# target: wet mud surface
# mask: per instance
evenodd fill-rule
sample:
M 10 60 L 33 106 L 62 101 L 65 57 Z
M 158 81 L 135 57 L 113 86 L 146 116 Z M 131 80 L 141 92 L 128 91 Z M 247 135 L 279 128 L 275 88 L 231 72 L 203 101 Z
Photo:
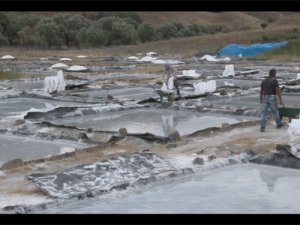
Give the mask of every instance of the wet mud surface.
M 106 57 L 90 59 L 80 59 L 75 63 L 88 67 L 88 72 L 77 72 L 63 71 L 67 90 L 49 94 L 43 91 L 44 77 L 54 75 L 56 71 L 48 68 L 59 60 L 54 57 L 45 61 L 37 59 L 24 59 L 17 61 L 1 62 L 0 68 L 30 74 L 31 78 L 0 81 L 0 147 L 1 163 L 0 190 L 1 196 L 39 196 L 42 202 L 49 200 L 49 196 L 57 198 L 73 196 L 90 197 L 110 188 L 126 188 L 137 182 L 147 182 L 159 176 L 169 178 L 177 174 L 191 173 L 196 168 L 203 166 L 207 169 L 239 163 L 258 163 L 286 167 L 292 160 L 295 166 L 299 159 L 287 154 L 270 156 L 270 153 L 278 151 L 278 145 L 292 145 L 287 133 L 288 119 L 284 118 L 287 124 L 281 129 L 276 129 L 271 113 L 266 133 L 259 132 L 260 105 L 259 100 L 259 85 L 272 67 L 277 69 L 279 82 L 281 87 L 296 79 L 297 62 L 288 62 L 276 63 L 268 61 L 248 60 L 237 60 L 229 63 L 235 65 L 236 77 L 220 77 L 225 67 L 225 63 L 202 62 L 196 59 L 180 59 L 183 63 L 175 65 L 179 74 L 184 70 L 194 70 L 201 75 L 199 79 L 180 80 L 181 98 L 177 98 L 171 103 L 165 98 L 162 103 L 154 90 L 160 88 L 164 65 L 132 62 L 120 57 Z M 217 89 L 213 92 L 197 96 L 192 83 L 216 79 Z M 283 91 L 282 96 L 286 107 L 298 107 L 300 103 L 299 93 Z M 4 212 L 14 212 L 28 213 L 28 208 L 19 208 L 20 202 L 16 201 L 9 204 L 18 206 L 4 208 Z M 15 187 L 9 188 L 13 182 Z

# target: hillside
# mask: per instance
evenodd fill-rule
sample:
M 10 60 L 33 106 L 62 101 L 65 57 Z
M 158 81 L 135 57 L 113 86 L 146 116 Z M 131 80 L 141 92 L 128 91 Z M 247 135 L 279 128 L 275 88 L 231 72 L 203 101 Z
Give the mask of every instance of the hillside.
M 201 23 L 209 25 L 214 24 L 220 24 L 224 25 L 233 30 L 246 29 L 255 29 L 260 28 L 260 24 L 264 23 L 268 23 L 268 25 L 274 27 L 279 26 L 290 25 L 292 20 L 297 25 L 300 21 L 300 14 L 295 12 L 240 12 L 236 11 L 232 12 L 231 11 L 225 12 L 187 12 L 181 11 L 179 12 L 138 12 L 139 16 L 144 20 L 148 22 L 153 24 L 158 25 L 172 21 L 176 21 L 181 22 L 185 24 L 193 22 Z
M 291 25 L 291 20 L 296 25 L 300 24 L 300 13 L 296 12 L 283 12 L 259 11 L 255 12 L 253 11 L 249 12 L 231 11 L 219 12 L 197 11 L 143 11 L 141 12 L 136 12 L 143 20 L 154 25 L 161 25 L 165 23 L 176 21 L 184 24 L 195 23 L 200 23 L 205 25 L 209 25 L 218 24 L 226 26 L 232 30 L 247 29 L 255 29 L 260 28 L 260 23 L 268 23 L 269 26 L 273 27 L 280 26 Z M 82 15 L 89 18 L 94 18 L 97 13 L 96 11 L 94 12 L 74 12 Z M 32 12 L 35 14 L 46 16 L 51 16 L 61 12 L 55 12 L 55 11 L 47 12 Z

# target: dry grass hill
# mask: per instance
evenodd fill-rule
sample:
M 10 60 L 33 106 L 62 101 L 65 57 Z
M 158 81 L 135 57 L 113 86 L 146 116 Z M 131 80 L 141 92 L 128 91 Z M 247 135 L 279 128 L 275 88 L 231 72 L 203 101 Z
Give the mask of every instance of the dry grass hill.
M 278 11 L 274 12 L 270 11 L 226 11 L 220 12 L 198 11 L 138 11 L 137 14 L 145 21 L 153 24 L 154 25 L 160 25 L 164 23 L 175 21 L 182 22 L 183 24 L 194 23 L 201 23 L 205 25 L 220 24 L 224 25 L 233 30 L 245 27 L 249 29 L 255 29 L 260 28 L 260 23 L 267 23 L 271 27 L 282 26 L 294 24 L 300 24 L 300 12 L 288 12 L 286 11 L 282 12 Z M 48 12 L 44 11 L 45 12 L 33 12 L 40 15 L 49 16 L 56 14 L 58 12 L 52 11 Z M 91 17 L 95 16 L 98 12 L 74 12 L 81 14 L 85 16 Z
M 139 16 L 146 21 L 150 23 L 158 25 L 171 21 L 176 21 L 181 22 L 186 24 L 189 23 L 194 22 L 206 24 L 222 24 L 228 26 L 228 28 L 235 30 L 241 27 L 247 27 L 251 29 L 255 29 L 260 28 L 260 23 L 267 23 L 271 27 L 289 25 L 292 23 L 299 24 L 300 20 L 300 13 L 296 12 L 264 12 L 260 11 L 256 12 L 241 12 L 237 11 L 215 12 L 198 11 L 196 12 L 188 11 L 184 11 L 174 12 L 176 11 L 164 12 L 161 11 L 157 12 L 138 12 Z

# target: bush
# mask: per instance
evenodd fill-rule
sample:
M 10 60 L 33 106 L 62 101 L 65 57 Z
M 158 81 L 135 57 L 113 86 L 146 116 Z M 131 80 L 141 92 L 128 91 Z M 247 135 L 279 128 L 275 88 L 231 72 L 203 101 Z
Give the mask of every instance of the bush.
M 148 23 L 144 22 L 138 27 L 137 33 L 140 41 L 144 43 L 145 42 L 149 42 L 153 41 L 157 39 L 157 33 L 156 28 L 152 25 Z
M 41 37 L 32 27 L 27 26 L 22 29 L 22 30 L 18 32 L 18 35 L 20 39 L 20 45 L 28 47 L 32 46 L 39 47 L 45 47 L 45 43 L 43 41 Z
M 266 23 L 262 23 L 260 26 L 264 29 L 269 25 Z
M 6 14 L 6 15 L 9 21 L 9 22 L 6 28 L 3 33 L 7 38 L 8 36 L 8 40 L 11 46 L 12 45 L 20 45 L 20 41 L 18 33 L 21 30 L 26 26 L 28 26 L 32 27 L 36 25 L 39 20 L 39 17 L 33 15 L 33 14 L 26 12 L 21 12 L 23 13 L 17 12 L 10 12 Z
M 97 29 L 93 27 L 93 28 L 88 29 L 85 34 L 86 38 L 85 42 L 83 42 L 84 47 L 85 46 L 92 47 L 98 47 L 105 46 L 109 45 L 109 38 L 107 34 L 102 30 L 101 29 Z
M 76 36 L 80 30 L 81 29 L 85 27 L 89 27 L 91 23 L 92 22 L 88 19 L 82 16 L 77 14 L 63 13 L 64 14 L 59 14 L 53 17 L 54 22 L 55 22 L 59 29 L 61 38 L 62 38 L 65 45 L 68 46 L 74 46 L 78 45 L 77 41 Z
M 112 45 L 124 44 L 124 45 L 136 43 L 137 39 L 137 33 L 133 26 L 134 25 L 128 24 L 126 20 L 116 17 L 104 17 L 96 22 L 94 25 L 96 30 L 103 31 L 107 37 L 108 41 L 108 45 L 114 44 Z
M 193 36 L 196 34 L 189 28 L 191 27 L 185 27 L 180 31 L 179 36 L 184 37 L 188 37 Z
M 166 23 L 168 24 L 165 24 L 158 28 L 158 32 L 160 35 L 161 39 L 162 39 L 166 40 L 177 36 L 177 28 L 173 25 L 175 24 L 170 23 Z
M 4 34 L 6 32 L 9 25 L 9 20 L 6 14 L 2 12 L 0 12 L 0 33 Z
M 96 16 L 97 20 L 107 17 L 116 17 L 124 19 L 130 19 L 140 24 L 144 21 L 142 19 L 137 13 L 133 12 L 98 12 Z
M 289 41 L 289 43 L 279 48 L 273 49 L 269 51 L 264 53 L 262 56 L 263 58 L 263 56 L 267 57 L 278 56 L 286 55 L 290 57 L 293 56 L 300 57 L 300 39 L 295 39 L 297 40 L 293 40 Z
M 9 44 L 8 38 L 6 37 L 1 33 L 0 34 L 0 46 L 4 46 Z
M 36 28 L 41 38 L 47 47 L 51 48 L 52 47 L 60 47 L 64 44 L 64 40 L 61 33 L 61 29 L 59 27 L 52 18 L 44 18 L 37 24 Z
M 294 40 L 299 38 L 300 36 L 300 34 L 294 32 L 294 34 L 291 30 L 291 32 L 284 33 L 272 36 L 268 36 L 264 35 L 262 37 L 251 40 L 251 43 L 270 42 L 276 42 L 290 40 Z

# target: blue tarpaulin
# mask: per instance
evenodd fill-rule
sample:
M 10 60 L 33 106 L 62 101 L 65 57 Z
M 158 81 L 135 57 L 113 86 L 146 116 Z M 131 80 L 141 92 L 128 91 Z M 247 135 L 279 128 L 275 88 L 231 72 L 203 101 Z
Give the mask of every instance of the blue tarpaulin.
M 238 55 L 247 56 L 252 56 L 260 54 L 264 52 L 265 51 L 280 47 L 288 43 L 288 41 L 281 41 L 283 42 L 273 43 L 266 43 L 260 44 L 246 45 L 230 44 L 218 51 L 218 55 L 221 57 L 226 56 L 240 56 Z

